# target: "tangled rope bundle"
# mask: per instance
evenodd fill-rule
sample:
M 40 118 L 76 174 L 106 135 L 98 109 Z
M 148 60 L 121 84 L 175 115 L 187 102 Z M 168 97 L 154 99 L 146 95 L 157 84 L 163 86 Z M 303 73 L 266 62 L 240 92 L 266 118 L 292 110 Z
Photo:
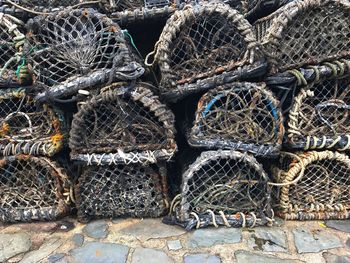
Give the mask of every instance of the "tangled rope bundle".
M 23 155 L 4 157 L 0 160 L 0 221 L 7 222 L 29 221 L 40 220 L 54 220 L 68 213 L 71 200 L 71 185 L 65 172 L 49 159 Z
M 310 85 L 300 91 L 298 95 L 295 99 L 291 110 L 289 114 L 288 129 L 288 141 L 291 147 L 301 149 L 330 149 L 345 150 L 350 149 L 350 84 L 350 78 L 344 78 L 342 79 L 332 79 L 323 81 L 318 84 Z
M 347 26 L 350 22 L 350 17 L 348 14 L 350 10 L 350 3 L 345 0 L 296 0 L 286 5 L 267 17 L 261 19 L 256 22 L 254 26 L 259 40 L 263 43 L 265 53 L 268 58 L 271 65 L 270 74 L 304 66 L 317 64 L 326 61 L 350 56 L 349 41 L 350 28 Z
M 29 43 L 26 48 L 29 61 L 32 66 L 36 84 L 44 89 L 44 92 L 38 94 L 35 98 L 39 101 L 47 99 L 51 97 L 58 98 L 66 97 L 77 93 L 79 89 L 86 89 L 95 87 L 118 79 L 127 80 L 135 79 L 143 74 L 144 70 L 139 64 L 133 61 L 131 54 L 124 39 L 124 35 L 118 25 L 104 15 L 98 13 L 93 9 L 80 9 L 74 10 L 68 9 L 66 10 L 44 16 L 39 16 L 31 20 L 27 23 Z
M 279 103 L 274 97 L 272 93 L 266 89 L 265 85 L 249 83 L 232 83 L 217 88 L 206 93 L 199 101 L 193 128 L 190 134 L 189 143 L 193 146 L 199 146 L 211 148 L 215 148 L 238 149 L 252 152 L 263 155 L 278 154 L 284 132 L 281 112 L 279 108 Z
M 280 189 L 279 200 L 279 215 L 284 218 L 290 220 L 313 220 L 344 219 L 349 218 L 349 213 L 350 205 L 349 200 L 350 180 L 348 175 L 350 171 L 350 159 L 346 155 L 336 152 L 327 151 L 319 152 L 310 151 L 312 152 L 301 153 L 297 155 L 299 159 L 281 157 L 280 167 L 275 170 L 275 180 L 281 183 L 287 183 Z M 288 183 L 294 180 L 292 185 Z M 297 182 L 295 180 L 298 176 Z
M 268 185 L 268 178 L 261 166 L 252 156 L 234 151 L 221 151 L 215 151 L 203 152 L 197 159 L 183 174 L 181 193 L 172 203 L 170 213 L 175 213 L 175 218 L 173 223 L 181 225 L 189 229 L 196 227 L 204 227 L 208 225 L 223 225 L 235 227 L 261 225 L 272 223 L 272 218 L 270 203 L 270 188 Z
M 142 152 L 156 152 L 154 157 L 159 157 L 163 154 L 168 160 L 176 150 L 174 121 L 174 115 L 158 99 L 147 87 L 147 83 L 139 83 L 134 87 L 124 83 L 116 83 L 105 88 L 105 90 L 84 104 L 79 111 L 74 117 L 70 134 L 70 147 L 72 151 L 72 158 L 76 158 L 74 154 L 116 153 L 108 156 L 115 159 L 112 155 L 117 155 L 122 158 L 129 159 L 126 153 L 136 153 L 142 156 Z
M 0 150 L 2 156 L 13 155 L 23 153 L 23 154 L 51 156 L 58 152 L 62 147 L 64 143 L 65 132 L 65 126 L 63 116 L 59 111 L 45 104 L 41 105 L 36 104 L 32 96 L 26 94 L 26 89 L 22 88 L 8 89 L 0 90 Z
M 233 9 L 228 9 L 226 5 L 218 3 L 204 3 L 199 6 L 194 6 L 188 5 L 183 9 L 175 12 L 167 22 L 157 43 L 154 51 L 149 54 L 146 59 L 146 64 L 152 65 L 156 62 L 159 67 L 161 80 L 160 85 L 162 93 L 173 92 L 182 88 L 178 86 L 196 82 L 201 79 L 205 79 L 219 75 L 222 73 L 234 70 L 241 66 L 250 65 L 262 58 L 250 24 L 245 20 L 243 16 Z M 154 54 L 154 61 L 150 63 L 149 59 Z M 185 86 L 183 90 L 189 90 Z
M 166 173 L 165 167 L 155 165 L 145 166 L 139 164 L 130 166 L 121 164 L 117 165 L 112 165 L 94 166 L 86 167 L 75 188 L 76 201 L 78 212 L 78 220 L 84 222 L 88 221 L 94 218 L 112 218 L 121 216 L 142 217 L 158 217 L 164 214 L 168 208 L 168 203 Z

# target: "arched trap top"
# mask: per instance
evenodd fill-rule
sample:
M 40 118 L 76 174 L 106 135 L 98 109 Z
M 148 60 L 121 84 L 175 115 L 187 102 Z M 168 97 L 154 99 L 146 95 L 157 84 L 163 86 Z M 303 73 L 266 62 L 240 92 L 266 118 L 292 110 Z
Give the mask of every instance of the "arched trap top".
M 350 166 L 350 160 L 348 156 L 337 152 L 325 151 L 321 152 L 311 151 L 312 152 L 301 153 L 292 158 L 287 158 L 283 154 L 280 163 L 280 168 L 275 170 L 275 177 L 279 183 L 285 184 L 280 188 L 278 211 L 280 217 L 291 220 L 316 220 L 339 219 L 348 219 L 350 216 L 349 212 L 350 206 L 349 198 L 350 196 L 350 182 L 349 178 Z
M 67 132 L 65 122 L 63 115 L 60 111 L 45 104 L 39 105 L 34 101 L 33 96 L 26 94 L 26 89 L 22 88 L 15 88 L 11 89 L 4 89 L 0 90 L 0 154 L 5 156 L 10 155 L 23 154 L 52 156 L 62 149 Z
M 245 65 L 251 64 L 261 58 L 258 46 L 250 24 L 244 18 L 239 12 L 221 3 L 204 3 L 194 6 L 188 5 L 184 9 L 177 11 L 169 18 L 155 47 L 154 56 L 154 61 L 158 64 L 161 76 L 161 80 L 160 85 L 163 93 L 177 89 L 179 85 L 193 83 L 201 79 L 209 78 Z
M 270 188 L 268 185 L 268 177 L 261 166 L 254 157 L 240 152 L 232 151 L 204 151 L 195 162 L 191 164 L 183 174 L 182 179 L 181 193 L 176 200 L 172 202 L 171 212 L 175 212 L 176 223 L 184 226 L 188 229 L 203 227 L 210 225 L 223 225 L 237 227 L 246 226 L 263 225 L 271 222 L 267 215 L 271 216 L 270 197 Z
M 334 149 L 342 151 L 350 149 L 350 78 L 341 78 L 339 79 L 331 79 L 322 81 L 317 84 L 311 84 L 301 90 L 296 98 L 289 113 L 287 133 L 289 146 L 293 148 L 302 150 L 315 149 Z
M 174 138 L 175 133 L 174 124 L 174 116 L 171 111 L 167 109 L 166 105 L 162 104 L 144 84 L 140 83 L 133 87 L 116 83 L 109 87 L 110 88 L 85 103 L 74 117 L 70 134 L 70 146 L 73 154 L 111 153 L 121 151 L 126 153 L 131 152 L 153 151 L 162 150 L 173 152 L 177 149 Z
M 134 62 L 125 40 L 124 35 L 119 26 L 106 16 L 99 13 L 92 9 L 68 9 L 60 12 L 50 14 L 46 16 L 39 16 L 32 19 L 27 23 L 28 32 L 27 36 L 29 43 L 26 48 L 28 55 L 29 63 L 32 64 L 35 81 L 35 83 L 46 88 L 49 92 L 40 93 L 36 98 L 38 100 L 45 99 L 45 97 L 62 97 L 75 94 L 79 89 L 92 88 L 105 83 L 118 79 L 135 79 L 143 73 L 143 70 L 138 63 Z
M 257 21 L 255 27 L 257 37 L 262 43 L 267 56 L 270 60 L 271 65 L 270 74 L 304 66 L 310 64 L 317 64 L 325 61 L 350 56 L 350 29 L 347 24 L 350 24 L 350 3 L 345 0 L 296 0 L 286 5 L 269 16 Z
M 264 156 L 273 155 L 278 155 L 284 133 L 282 115 L 278 102 L 270 91 L 267 90 L 265 84 L 244 83 L 231 83 L 214 89 L 203 95 L 198 104 L 194 124 L 189 135 L 189 143 L 193 146 L 214 149 L 222 148 L 235 150 L 237 149 Z

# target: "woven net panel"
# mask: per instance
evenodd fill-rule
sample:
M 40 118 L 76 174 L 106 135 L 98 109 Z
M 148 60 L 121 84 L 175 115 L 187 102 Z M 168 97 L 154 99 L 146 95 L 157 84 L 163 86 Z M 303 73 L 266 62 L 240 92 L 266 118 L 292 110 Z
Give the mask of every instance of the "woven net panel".
M 350 160 L 346 155 L 335 152 L 327 151 L 321 152 L 309 152 L 298 155 L 299 159 L 295 159 L 288 163 L 288 169 L 284 170 L 280 175 L 280 179 L 282 183 L 287 183 L 280 189 L 280 215 L 286 219 L 295 220 L 302 220 L 315 219 L 319 220 L 326 219 L 344 219 L 348 217 L 348 211 L 350 207 L 349 197 L 350 189 L 350 180 L 348 175 L 350 171 Z M 293 181 L 293 184 L 287 185 Z
M 138 151 L 150 151 L 176 148 L 174 137 L 175 132 L 174 123 L 174 116 L 171 111 L 154 96 L 152 92 L 142 84 L 138 84 L 135 88 L 124 86 L 116 88 L 112 85 L 110 89 L 93 98 L 83 106 L 74 117 L 70 134 L 70 147 L 74 152 L 83 153 L 104 153 L 115 152 L 120 149 L 125 152 Z
M 174 3 L 173 1 L 169 0 L 125 0 L 121 1 L 111 0 L 102 0 L 100 4 L 103 6 L 104 10 L 111 13 L 112 12 L 132 11 L 138 9 L 147 8 L 145 9 L 160 8 L 165 7 L 170 5 Z
M 270 16 L 262 19 L 258 21 L 256 26 L 258 37 L 265 46 L 265 50 L 270 59 L 272 66 L 271 73 L 299 67 L 310 64 L 315 64 L 332 59 L 336 59 L 350 55 L 349 40 L 350 29 L 346 26 L 350 21 L 350 2 L 341 0 L 297 0 L 283 7 Z
M 262 216 L 265 210 L 269 208 L 269 199 L 270 191 L 267 183 L 268 179 L 262 168 L 253 157 L 234 151 L 219 151 L 215 152 L 204 152 L 188 169 L 183 175 L 181 198 L 181 204 L 179 213 L 180 220 L 185 221 L 189 219 L 191 211 L 199 215 L 211 211 L 215 214 L 223 213 L 229 215 L 240 213 L 246 214 L 253 213 L 257 216 Z
M 288 129 L 288 138 L 291 145 L 299 148 L 310 149 L 334 148 L 340 150 L 345 150 L 350 148 L 350 78 L 334 79 L 322 81 L 321 83 L 308 86 L 308 88 L 302 89 L 296 98 L 289 114 Z
M 76 201 L 78 212 L 78 220 L 85 221 L 95 218 L 113 218 L 123 216 L 128 217 L 158 217 L 164 214 L 167 208 L 167 193 L 166 176 L 164 173 L 164 168 L 154 165 L 148 166 L 134 165 L 130 166 L 119 164 L 121 165 L 103 166 L 92 166 L 86 167 L 75 188 Z
M 0 86 L 10 86 L 16 84 L 26 84 L 27 80 L 27 74 L 28 74 L 26 66 L 24 65 L 25 61 L 23 59 L 23 47 L 25 36 L 22 32 L 23 30 L 24 23 L 20 20 L 10 15 L 6 14 L 0 13 L 0 78 Z
M 246 64 L 252 63 L 255 58 L 255 54 L 253 50 L 257 45 L 250 25 L 238 11 L 228 8 L 227 5 L 216 3 L 203 3 L 199 6 L 188 6 L 182 10 L 175 12 L 168 21 L 155 48 L 155 61 L 158 63 L 161 75 L 161 83 L 164 88 L 170 89 L 177 85 L 193 82 L 199 79 L 210 77 Z
M 64 141 L 65 126 L 63 116 L 58 110 L 55 110 L 46 104 L 38 105 L 30 95 L 26 95 L 26 90 L 22 88 L 0 90 L 0 146 L 1 154 L 5 156 L 19 154 L 21 153 L 35 155 L 44 155 L 51 156 L 56 153 L 62 148 Z
M 72 10 L 68 9 L 57 13 L 54 13 L 44 17 L 40 16 L 30 20 L 27 24 L 29 30 L 28 37 L 30 43 L 27 47 L 30 61 L 32 65 L 36 83 L 45 87 L 50 87 L 69 82 L 80 89 L 92 87 L 97 84 L 101 85 L 118 77 L 114 70 L 119 69 L 132 61 L 122 32 L 118 25 L 104 15 L 98 13 L 93 9 L 82 9 Z M 74 82 L 74 78 L 80 80 L 78 83 Z M 66 88 L 74 88 L 68 85 Z
M 198 104 L 194 126 L 191 131 L 191 135 L 193 142 L 203 140 L 203 147 L 207 143 L 217 147 L 236 148 L 243 143 L 246 144 L 255 144 L 258 151 L 259 145 L 267 145 L 276 146 L 282 144 L 283 130 L 282 115 L 279 108 L 279 104 L 270 91 L 267 90 L 264 84 L 240 83 L 224 85 L 223 86 L 210 91 L 201 98 Z
M 7 222 L 29 221 L 38 220 L 54 220 L 66 214 L 69 210 L 69 197 L 70 187 L 68 179 L 64 171 L 58 168 L 54 162 L 44 158 L 32 157 L 21 155 L 5 157 L 0 161 L 0 221 Z

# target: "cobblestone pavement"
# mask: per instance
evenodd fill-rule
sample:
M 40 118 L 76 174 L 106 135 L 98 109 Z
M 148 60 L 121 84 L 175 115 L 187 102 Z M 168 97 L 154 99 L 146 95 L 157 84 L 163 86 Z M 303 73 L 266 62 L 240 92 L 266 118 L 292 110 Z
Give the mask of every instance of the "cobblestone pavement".
M 68 262 L 97 263 L 127 262 L 138 263 L 154 263 L 183 262 L 187 263 L 250 262 L 258 263 L 299 262 L 305 262 L 350 263 L 350 221 L 339 221 L 287 222 L 279 221 L 280 227 L 245 229 L 221 228 L 208 228 L 190 232 L 186 232 L 180 227 L 164 225 L 160 219 L 127 219 L 110 221 L 104 220 L 94 221 L 86 225 L 77 223 L 74 219 L 68 218 L 56 222 L 6 225 L 0 225 L 0 262 L 11 262 L 32 263 L 37 262 L 64 263 Z

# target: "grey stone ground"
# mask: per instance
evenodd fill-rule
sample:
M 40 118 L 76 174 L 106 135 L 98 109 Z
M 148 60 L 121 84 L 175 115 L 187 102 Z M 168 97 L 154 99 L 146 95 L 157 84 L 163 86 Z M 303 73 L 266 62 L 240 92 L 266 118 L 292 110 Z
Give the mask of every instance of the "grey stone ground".
M 176 262 L 195 263 L 244 262 L 263 263 L 295 262 L 326 263 L 350 263 L 350 221 L 340 221 L 324 222 L 320 221 L 306 222 L 279 222 L 279 227 L 267 227 L 251 229 L 213 228 L 203 229 L 187 233 L 181 227 L 163 225 L 160 219 L 131 219 L 108 221 L 101 220 L 92 222 L 87 225 L 78 224 L 74 219 L 68 218 L 58 222 L 23 224 L 7 225 L 0 225 L 0 262 L 7 262 L 34 263 L 38 262 L 63 263 L 139 263 L 169 263 Z

